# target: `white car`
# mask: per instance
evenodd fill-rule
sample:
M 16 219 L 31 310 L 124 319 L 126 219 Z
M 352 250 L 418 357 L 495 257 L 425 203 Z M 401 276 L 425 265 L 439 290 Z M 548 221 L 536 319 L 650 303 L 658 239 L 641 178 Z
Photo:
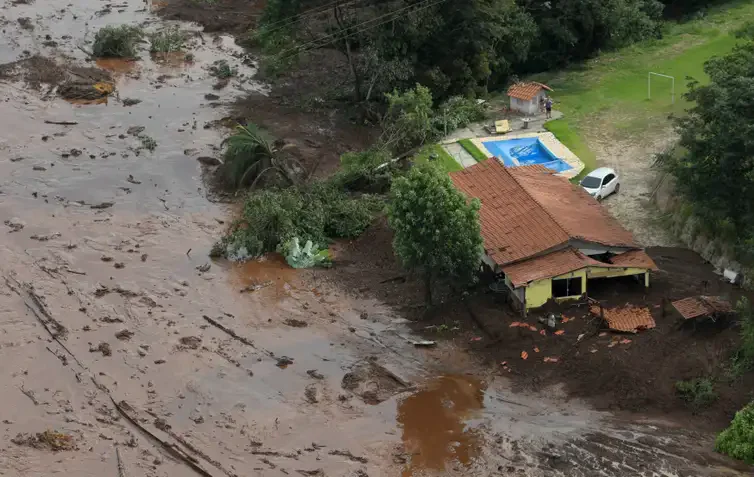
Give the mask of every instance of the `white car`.
M 580 184 L 590 195 L 600 201 L 611 194 L 620 192 L 620 182 L 617 173 L 612 168 L 602 167 L 592 171 L 583 178 Z

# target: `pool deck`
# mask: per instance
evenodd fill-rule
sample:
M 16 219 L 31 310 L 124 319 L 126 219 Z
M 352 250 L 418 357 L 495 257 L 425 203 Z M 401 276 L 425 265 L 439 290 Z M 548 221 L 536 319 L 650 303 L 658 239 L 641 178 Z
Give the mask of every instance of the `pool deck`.
M 572 168 L 555 175 L 570 179 L 578 175 L 585 167 L 584 163 L 571 151 L 556 138 L 552 132 L 518 132 L 501 135 L 472 138 L 472 142 L 489 158 L 493 158 L 495 156 L 489 152 L 483 143 L 490 141 L 501 141 L 524 138 L 538 138 L 549 151 L 559 159 L 568 164 Z
M 523 117 L 511 117 L 510 122 L 513 132 L 491 136 L 485 130 L 485 126 L 489 126 L 488 121 L 473 124 L 455 131 L 447 136 L 441 143 L 446 150 L 465 168 L 477 162 L 456 142 L 462 139 L 469 139 L 485 154 L 490 158 L 494 157 L 482 143 L 488 141 L 502 141 L 512 139 L 536 137 L 544 144 L 554 156 L 571 166 L 570 170 L 555 174 L 568 179 L 571 179 L 581 173 L 585 167 L 584 163 L 571 151 L 556 138 L 553 133 L 544 130 L 544 123 L 560 118 L 564 115 L 558 111 L 553 111 L 552 118 L 547 120 L 542 114 L 531 116 L 529 120 L 528 129 L 523 129 Z

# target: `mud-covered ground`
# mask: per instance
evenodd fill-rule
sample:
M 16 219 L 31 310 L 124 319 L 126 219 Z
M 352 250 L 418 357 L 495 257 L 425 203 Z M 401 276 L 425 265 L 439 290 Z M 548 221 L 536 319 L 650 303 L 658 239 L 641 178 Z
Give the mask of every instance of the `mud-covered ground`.
M 339 244 L 333 270 L 292 271 L 275 258 L 239 265 L 210 261 L 207 253 L 232 216 L 232 207 L 208 201 L 202 177 L 215 159 L 235 102 L 255 92 L 244 116 L 264 115 L 266 86 L 255 80 L 255 62 L 226 35 L 203 31 L 200 25 L 179 24 L 192 32 L 192 62 L 181 56 L 158 59 L 143 51 L 139 61 L 86 61 L 96 29 L 111 23 L 139 24 L 151 31 L 165 24 L 154 12 L 171 4 L 85 0 L 72 4 L 55 0 L 46 2 L 5 1 L 2 7 L 3 38 L 0 42 L 0 91 L 4 113 L 0 118 L 0 378 L 0 475 L 16 476 L 65 474 L 81 476 L 244 476 L 597 475 L 747 475 L 748 470 L 711 452 L 711 434 L 645 419 L 643 413 L 612 415 L 566 395 L 559 386 L 513 392 L 513 382 L 482 355 L 449 339 L 427 349 L 410 344 L 417 336 L 406 322 L 396 297 L 409 296 L 412 281 L 388 266 L 358 267 L 359 248 L 374 236 L 389 243 L 389 236 L 378 225 L 360 242 Z M 69 102 L 59 98 L 61 84 L 85 70 L 112 76 L 116 89 L 105 101 Z M 337 156 L 330 142 L 357 149 L 358 128 L 351 132 L 336 121 L 310 138 L 325 161 Z M 240 73 L 224 86 L 208 73 L 213 62 L 224 58 Z M 202 10 L 217 4 L 221 17 L 231 11 L 239 29 L 255 14 L 238 15 L 236 2 L 206 2 Z M 372 276 L 381 274 L 395 293 L 370 294 Z M 143 135 L 155 139 L 154 151 L 145 150 Z M 363 253 L 360 257 L 383 256 L 384 250 Z

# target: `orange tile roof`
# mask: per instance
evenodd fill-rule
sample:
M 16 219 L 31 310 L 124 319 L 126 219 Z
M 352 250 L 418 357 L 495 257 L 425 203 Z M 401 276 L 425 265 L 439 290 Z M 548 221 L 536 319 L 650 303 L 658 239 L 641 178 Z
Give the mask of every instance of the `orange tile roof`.
M 536 82 L 520 82 L 510 86 L 508 90 L 507 95 L 511 97 L 527 101 L 532 99 L 543 89 L 550 91 L 552 91 L 552 89 L 546 85 Z
M 612 257 L 611 256 L 610 261 L 612 264 L 626 267 L 631 267 L 642 268 L 652 270 L 658 270 L 657 266 L 651 257 L 642 250 L 631 250 Z
M 452 173 L 451 177 L 456 187 L 470 197 L 477 198 L 481 201 L 480 220 L 486 253 L 499 265 L 506 265 L 535 256 L 547 251 L 560 249 L 573 238 L 608 246 L 636 248 L 633 238 L 607 211 L 581 188 L 558 176 L 540 165 L 505 168 L 501 162 L 495 159 L 490 159 L 460 171 Z
M 697 297 L 691 297 L 672 302 L 673 307 L 686 319 L 691 319 L 703 316 L 713 315 L 717 313 L 728 313 L 732 312 L 732 308 L 729 302 L 720 297 L 710 296 L 699 296 Z
M 616 331 L 637 333 L 640 330 L 652 329 L 656 327 L 655 321 L 648 308 L 644 308 L 631 306 L 627 306 L 623 308 L 603 308 L 603 316 L 608 325 L 609 329 Z M 594 314 L 600 317 L 600 307 L 595 305 L 589 309 Z
M 616 219 L 581 187 L 561 177 L 555 176 L 553 172 L 541 165 L 510 168 L 510 173 L 526 191 L 558 224 L 571 238 L 592 242 L 608 246 L 634 248 L 638 247 L 631 233 L 622 227 Z
M 577 250 L 570 247 L 565 249 L 561 250 L 503 267 L 503 271 L 507 277 L 511 280 L 514 288 L 524 285 L 530 282 L 560 275 L 589 266 L 593 266 L 610 267 L 610 265 L 592 259 Z
M 529 195 L 498 160 L 490 159 L 460 171 L 452 173 L 451 177 L 456 187 L 470 197 L 477 198 L 481 201 L 480 219 L 482 235 L 486 252 L 495 262 L 501 265 L 524 259 L 567 243 L 569 236 L 535 200 Z

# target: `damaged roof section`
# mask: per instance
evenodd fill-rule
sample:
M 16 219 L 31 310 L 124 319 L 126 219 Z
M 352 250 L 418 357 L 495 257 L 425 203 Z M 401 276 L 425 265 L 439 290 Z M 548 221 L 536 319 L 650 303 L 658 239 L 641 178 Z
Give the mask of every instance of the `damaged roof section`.
M 602 308 L 598 305 L 593 305 L 589 310 L 597 316 L 602 315 L 610 330 L 624 332 L 637 333 L 638 331 L 652 329 L 656 327 L 655 321 L 651 314 L 649 308 L 644 307 L 626 306 L 622 308 Z
M 697 296 L 683 299 L 672 302 L 673 307 L 682 315 L 684 319 L 692 319 L 700 317 L 732 313 L 733 309 L 730 303 L 721 297 L 715 296 Z
M 555 277 L 573 271 L 589 267 L 613 269 L 632 268 L 639 268 L 656 270 L 657 268 L 653 261 L 644 251 L 638 250 L 623 253 L 610 258 L 610 262 L 602 262 L 589 257 L 573 247 L 568 248 L 502 267 L 503 271 L 515 288 L 537 280 Z

